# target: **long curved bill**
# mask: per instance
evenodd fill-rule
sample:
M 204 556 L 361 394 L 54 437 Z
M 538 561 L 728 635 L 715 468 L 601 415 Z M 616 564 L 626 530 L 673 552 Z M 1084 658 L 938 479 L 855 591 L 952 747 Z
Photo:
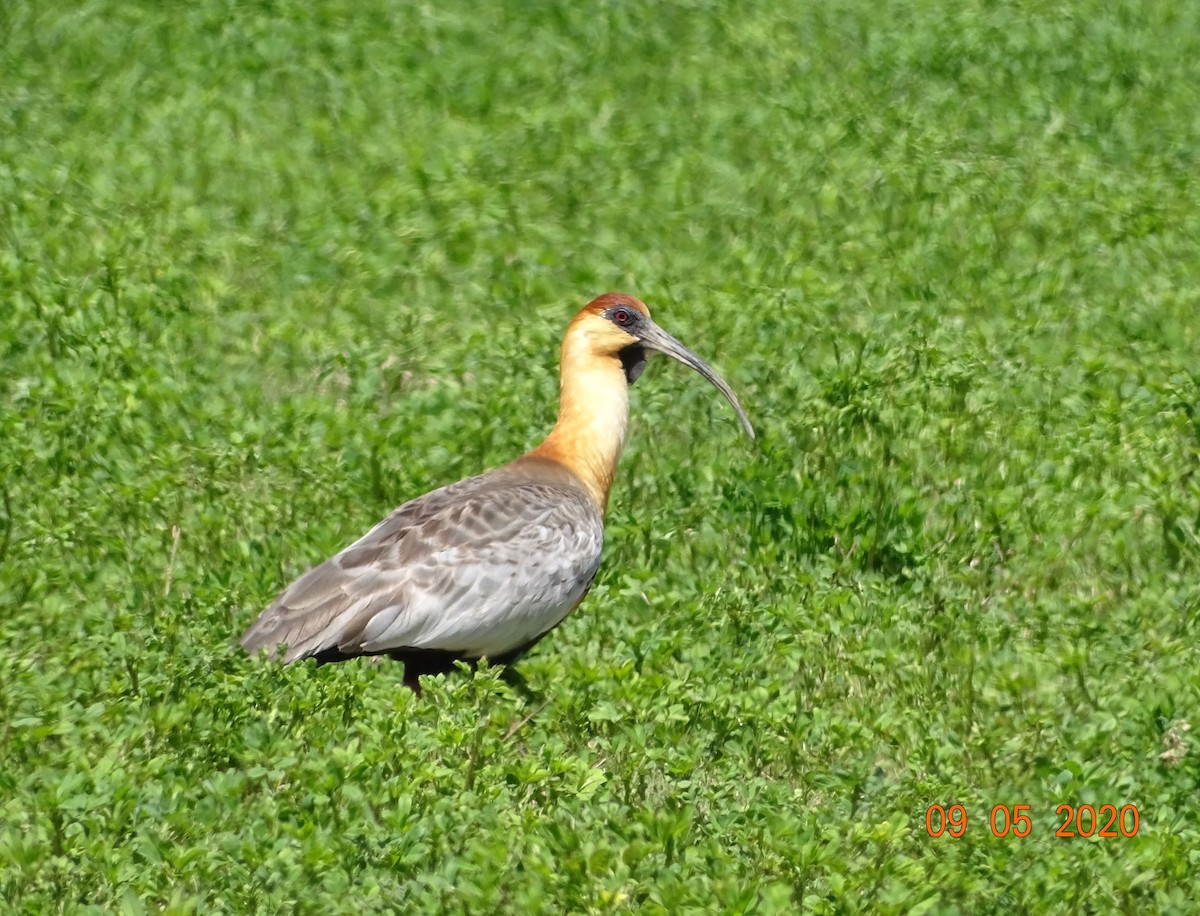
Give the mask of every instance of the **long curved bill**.
M 720 391 L 736 411 L 745 432 L 751 439 L 755 438 L 754 430 L 736 395 L 727 383 L 710 367 L 700 358 L 681 343 L 650 320 L 646 318 L 636 334 L 645 349 L 661 353 L 671 357 L 696 371 Z

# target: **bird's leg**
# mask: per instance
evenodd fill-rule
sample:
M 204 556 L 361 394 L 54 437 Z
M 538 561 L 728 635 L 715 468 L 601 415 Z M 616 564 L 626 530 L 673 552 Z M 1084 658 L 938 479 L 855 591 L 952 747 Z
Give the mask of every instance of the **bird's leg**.
M 403 680 L 404 685 L 413 691 L 414 695 L 419 698 L 422 694 L 422 689 L 419 680 L 419 676 L 417 672 L 406 663 Z
M 503 666 L 499 677 L 518 693 L 525 701 L 530 702 L 541 698 L 531 687 L 524 677 L 514 665 L 509 664 Z

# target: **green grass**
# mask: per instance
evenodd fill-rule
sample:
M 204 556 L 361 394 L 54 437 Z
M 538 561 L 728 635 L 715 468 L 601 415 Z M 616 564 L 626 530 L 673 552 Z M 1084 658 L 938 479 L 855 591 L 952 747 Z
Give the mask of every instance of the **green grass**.
M 227 2 L 95 2 L 4 5 L 0 26 L 0 897 L 14 912 L 338 912 L 1188 912 L 1200 888 L 1200 741 L 1200 640 L 1200 5 L 1131 0 L 1058 4 L 855 0 L 831 4 Z M 632 436 L 612 499 L 605 564 L 586 604 L 521 665 L 546 707 L 514 694 L 493 669 L 440 680 L 415 699 L 394 664 L 274 667 L 244 658 L 234 640 L 290 578 L 355 538 L 401 500 L 515 457 L 554 421 L 558 339 L 575 308 L 608 288 L 644 296 L 659 321 L 724 371 L 760 429 L 751 447 L 717 394 L 679 366 L 654 363 L 633 391 Z M 1136 838 L 1055 838 L 1057 805 L 1137 805 Z M 1031 836 L 993 838 L 986 821 L 993 805 L 1030 805 Z M 927 836 L 926 808 L 959 802 L 970 815 L 964 838 Z

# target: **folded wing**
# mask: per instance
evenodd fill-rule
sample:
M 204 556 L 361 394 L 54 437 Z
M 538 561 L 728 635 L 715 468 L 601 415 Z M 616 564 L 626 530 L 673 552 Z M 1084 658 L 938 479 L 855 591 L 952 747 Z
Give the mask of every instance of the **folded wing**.
M 294 581 L 242 637 L 242 645 L 253 653 L 264 647 L 273 655 L 283 643 L 285 663 L 332 650 L 347 656 L 403 649 L 435 649 L 454 652 L 465 658 L 494 657 L 528 644 L 560 622 L 581 601 L 598 569 L 603 541 L 602 518 L 583 488 L 556 481 L 536 481 L 493 472 L 436 490 L 403 505 L 357 542 Z

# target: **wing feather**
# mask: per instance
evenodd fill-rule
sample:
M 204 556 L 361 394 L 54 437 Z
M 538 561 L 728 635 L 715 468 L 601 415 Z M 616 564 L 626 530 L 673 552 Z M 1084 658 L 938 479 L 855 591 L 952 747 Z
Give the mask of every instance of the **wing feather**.
M 436 490 L 399 507 L 358 541 L 295 580 L 243 636 L 242 643 L 250 652 L 287 645 L 284 660 L 289 662 L 332 649 L 345 654 L 374 654 L 396 649 L 441 649 L 472 657 L 500 655 L 526 644 L 558 624 L 582 599 L 598 568 L 603 542 L 602 517 L 584 490 L 567 482 L 537 480 L 493 472 Z

